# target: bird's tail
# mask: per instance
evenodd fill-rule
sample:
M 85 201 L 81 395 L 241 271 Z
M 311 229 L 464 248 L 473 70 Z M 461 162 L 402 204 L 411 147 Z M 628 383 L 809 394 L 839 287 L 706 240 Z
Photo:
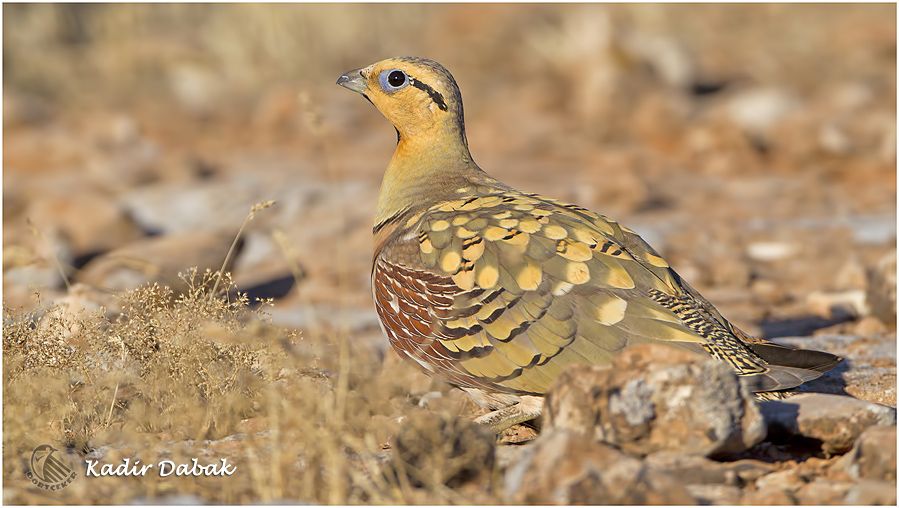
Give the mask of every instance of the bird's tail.
M 758 342 L 744 344 L 769 365 L 767 372 L 754 376 L 753 392 L 766 392 L 786 390 L 798 386 L 803 383 L 816 379 L 839 364 L 843 359 L 837 355 L 819 351 L 798 349 L 767 342 Z

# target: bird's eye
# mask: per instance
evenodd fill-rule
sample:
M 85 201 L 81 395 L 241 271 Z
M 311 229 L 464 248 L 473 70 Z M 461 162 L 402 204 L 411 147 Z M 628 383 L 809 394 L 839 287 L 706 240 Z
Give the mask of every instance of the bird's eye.
M 387 92 L 394 92 L 404 87 L 409 84 L 409 77 L 401 70 L 395 69 L 382 72 L 379 77 L 380 84 L 383 90 Z

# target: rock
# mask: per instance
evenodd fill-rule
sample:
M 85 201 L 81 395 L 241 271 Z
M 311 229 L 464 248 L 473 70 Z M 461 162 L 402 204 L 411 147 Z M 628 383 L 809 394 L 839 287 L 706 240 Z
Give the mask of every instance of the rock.
M 107 120 L 100 130 L 94 133 L 94 149 L 89 154 L 87 164 L 88 173 L 94 181 L 100 183 L 105 188 L 115 189 L 119 192 L 124 191 L 135 185 L 142 185 L 157 180 L 160 176 L 160 169 L 164 162 L 162 149 L 154 142 L 141 136 L 137 123 L 132 118 L 125 116 L 116 116 Z
M 728 113 L 732 121 L 750 134 L 759 135 L 763 134 L 786 115 L 797 107 L 795 99 L 785 91 L 777 88 L 754 88 L 742 92 L 732 97 L 727 106 Z
M 769 262 L 781 260 L 789 257 L 795 254 L 798 249 L 796 245 L 791 243 L 777 242 L 756 242 L 752 243 L 747 246 L 747 256 L 751 259 L 755 261 Z
M 505 474 L 505 500 L 510 504 L 694 504 L 695 500 L 680 483 L 665 474 L 649 470 L 637 459 L 628 456 L 610 446 L 593 441 L 591 437 L 564 428 L 544 432 L 534 443 L 525 445 L 526 449 L 516 463 L 509 467 Z
M 530 427 L 522 425 L 516 425 L 507 429 L 506 429 L 499 435 L 499 444 L 520 444 L 531 441 L 537 438 L 538 434 L 536 430 Z
M 789 492 L 779 489 L 768 489 L 766 490 L 755 490 L 745 491 L 739 504 L 746 505 L 758 505 L 762 506 L 781 505 L 793 505 L 797 504 L 796 498 Z
M 496 449 L 496 462 L 498 469 L 504 471 L 517 464 L 521 461 L 525 454 L 529 453 L 531 442 L 527 445 L 521 446 L 498 446 Z
M 810 438 L 820 440 L 824 453 L 843 453 L 849 450 L 865 429 L 875 425 L 896 425 L 896 409 L 840 395 L 815 393 L 798 394 L 785 400 L 765 401 L 760 404 L 762 414 L 767 425 L 769 434 L 785 434 Z
M 392 444 L 393 452 L 390 461 L 392 472 L 400 477 L 406 476 L 413 485 L 434 488 L 443 485 L 454 487 L 473 481 L 485 481 L 491 477 L 495 459 L 495 436 L 486 428 L 476 424 L 469 419 L 450 417 L 440 414 L 422 411 L 413 414 L 405 419 Z
M 889 333 L 888 326 L 878 319 L 872 316 L 866 316 L 851 324 L 853 325 L 851 329 L 852 333 L 862 336 L 871 336 Z
M 860 482 L 851 488 L 843 501 L 849 505 L 876 505 L 895 506 L 897 502 L 897 498 L 896 485 L 895 481 L 891 482 L 865 480 Z
M 225 79 L 213 71 L 203 66 L 191 64 L 178 64 L 171 67 L 168 72 L 168 81 L 170 90 L 181 106 L 188 112 L 198 117 L 203 118 L 207 117 L 219 109 L 226 94 Z
M 686 489 L 697 501 L 701 505 L 739 505 L 742 494 L 741 488 L 735 486 L 718 484 L 708 485 L 703 484 L 701 485 L 688 485 Z
M 847 259 L 839 269 L 834 276 L 834 287 L 838 289 L 854 289 L 865 288 L 867 284 L 866 273 L 865 267 L 855 254 Z
M 769 504 L 773 505 L 792 504 L 796 504 L 796 499 L 794 494 L 795 490 L 803 484 L 802 479 L 794 468 L 789 470 L 778 471 L 764 476 L 758 479 L 755 483 L 755 490 L 749 490 L 744 497 L 743 504 Z
M 833 154 L 842 155 L 846 154 L 852 150 L 852 142 L 843 130 L 839 126 L 834 123 L 828 123 L 820 127 L 818 133 L 818 145 L 825 151 Z
M 130 501 L 130 504 L 139 506 L 146 505 L 190 506 L 208 504 L 209 500 L 193 494 L 173 494 L 154 497 L 137 496 Z
M 27 213 L 37 227 L 55 228 L 62 237 L 66 239 L 74 257 L 106 251 L 126 244 L 143 236 L 143 232 L 127 214 L 125 210 L 104 194 L 96 191 L 86 190 L 62 195 L 52 195 L 33 201 L 29 207 Z
M 305 278 L 307 272 L 302 267 L 294 252 L 289 252 L 279 246 L 272 236 L 261 232 L 251 231 L 244 235 L 245 241 L 241 256 L 235 260 L 233 268 L 235 285 L 253 297 L 264 298 L 280 298 L 286 296 L 294 287 L 297 283 Z
M 851 317 L 855 318 L 868 315 L 869 311 L 866 301 L 866 295 L 864 290 L 848 290 L 839 292 L 824 292 L 816 291 L 809 294 L 806 299 L 807 305 L 810 311 L 814 314 L 822 317 L 829 318 L 839 317 L 840 318 Z
M 871 215 L 861 215 L 848 217 L 845 221 L 846 225 L 851 228 L 854 240 L 863 245 L 873 245 L 894 244 L 896 240 L 896 218 L 895 214 L 873 214 Z
M 168 182 L 137 188 L 124 194 L 121 199 L 124 207 L 132 213 L 136 221 L 147 230 L 165 232 L 182 232 L 239 227 L 254 204 L 273 199 L 277 205 L 258 214 L 252 224 L 256 227 L 275 224 L 282 228 L 296 245 L 301 246 L 309 238 L 332 237 L 335 229 L 346 227 L 348 221 L 362 221 L 370 236 L 370 209 L 363 206 L 346 207 L 347 203 L 375 202 L 371 186 L 363 181 L 328 182 L 301 178 L 297 176 L 302 167 L 302 162 L 274 163 L 255 161 L 236 162 L 227 174 L 220 178 L 186 186 L 184 182 Z M 265 167 L 266 171 L 260 171 L 259 166 Z M 297 217 L 303 217 L 304 221 L 297 221 Z
M 544 428 L 549 429 L 559 428 L 585 433 L 597 441 L 613 445 L 628 453 L 643 455 L 664 450 L 707 456 L 740 452 L 761 441 L 765 435 L 765 426 L 752 396 L 727 364 L 701 355 L 662 345 L 644 344 L 628 348 L 617 356 L 610 367 L 576 366 L 563 373 L 548 394 L 544 406 Z
M 845 497 L 852 487 L 852 483 L 822 478 L 818 478 L 813 481 L 799 485 L 794 494 L 800 504 L 809 505 L 827 505 L 834 504 Z
M 52 304 L 41 317 L 37 325 L 38 330 L 48 334 L 54 334 L 65 339 L 71 344 L 79 345 L 79 339 L 90 339 L 90 337 L 81 337 L 84 323 L 94 320 L 99 316 L 103 316 L 105 311 L 118 308 L 118 301 L 113 296 L 80 283 L 76 283 L 71 286 L 65 295 L 54 300 Z
M 122 205 L 145 230 L 164 233 L 183 233 L 222 228 L 238 228 L 255 202 L 260 201 L 263 193 L 258 176 L 239 174 L 226 181 L 207 182 L 187 186 L 182 182 L 169 182 L 136 188 L 123 194 Z
M 34 93 L 28 93 L 23 90 L 7 91 L 3 100 L 6 106 L 3 110 L 3 120 L 5 126 L 14 128 L 19 127 L 44 125 L 52 119 L 57 109 L 51 105 L 50 100 Z
M 153 237 L 133 243 L 100 256 L 88 263 L 76 277 L 78 281 L 101 288 L 121 291 L 134 288 L 151 281 L 158 282 L 173 287 L 182 287 L 183 283 L 178 274 L 185 272 L 192 267 L 197 267 L 201 274 L 207 268 L 215 271 L 221 268 L 234 237 L 233 232 L 194 232 L 190 233 Z
M 752 482 L 761 477 L 774 471 L 774 467 L 770 464 L 757 460 L 745 459 L 729 462 L 717 462 L 704 457 L 664 451 L 648 455 L 645 460 L 646 465 L 652 470 L 662 472 L 677 477 L 680 483 L 687 485 L 715 484 L 737 486 Z
M 840 459 L 839 466 L 853 478 L 858 479 L 889 481 L 896 482 L 896 426 L 875 426 L 867 429 L 861 434 L 850 452 Z
M 320 327 L 328 322 L 338 324 L 344 330 L 350 333 L 357 333 L 369 330 L 378 330 L 379 337 L 383 338 L 379 328 L 379 322 L 377 314 L 373 308 L 341 307 L 326 305 L 307 304 L 301 307 L 294 306 L 281 308 L 275 307 L 269 311 L 273 321 L 280 326 L 300 329 Z
M 895 327 L 897 315 L 896 281 L 896 250 L 880 259 L 875 266 L 871 267 L 867 272 L 868 283 L 867 290 L 867 300 L 872 314 L 889 327 Z
M 27 288 L 29 292 L 46 288 L 57 288 L 63 286 L 64 282 L 57 268 L 48 263 L 35 263 L 27 265 L 20 266 L 4 270 L 3 277 L 3 283 L 5 287 L 8 283 L 11 286 Z
M 622 37 L 623 48 L 632 53 L 634 58 L 645 62 L 651 67 L 664 83 L 672 87 L 685 88 L 692 84 L 696 76 L 696 65 L 688 51 L 675 39 L 639 31 L 637 31 Z
M 791 346 L 826 351 L 841 356 L 846 360 L 820 378 L 800 386 L 799 391 L 821 392 L 850 395 L 857 398 L 895 407 L 896 401 L 896 334 L 886 334 L 866 336 L 839 334 L 828 334 L 811 337 L 790 337 L 776 338 L 775 342 Z

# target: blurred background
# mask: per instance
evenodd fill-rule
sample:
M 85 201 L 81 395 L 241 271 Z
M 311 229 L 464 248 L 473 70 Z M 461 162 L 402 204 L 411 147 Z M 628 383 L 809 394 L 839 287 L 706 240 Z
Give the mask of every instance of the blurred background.
M 300 328 L 307 337 L 339 328 L 359 347 L 385 348 L 370 297 L 371 226 L 380 178 L 395 144 L 394 130 L 366 101 L 333 84 L 341 73 L 390 56 L 413 55 L 437 59 L 454 73 L 463 93 L 470 146 L 475 159 L 490 174 L 518 188 L 587 206 L 636 230 L 728 317 L 751 333 L 780 337 L 820 334 L 865 337 L 895 334 L 896 148 L 896 18 L 894 5 L 216 5 L 6 4 L 4 8 L 3 295 L 6 308 L 39 309 L 73 297 L 92 305 L 110 305 L 108 295 L 152 281 L 178 286 L 178 273 L 192 266 L 217 269 L 252 205 L 269 199 L 277 202 L 250 221 L 230 267 L 238 287 L 254 297 L 275 299 L 270 316 L 276 325 Z M 880 402 L 895 405 L 895 338 L 883 368 L 853 388 Z

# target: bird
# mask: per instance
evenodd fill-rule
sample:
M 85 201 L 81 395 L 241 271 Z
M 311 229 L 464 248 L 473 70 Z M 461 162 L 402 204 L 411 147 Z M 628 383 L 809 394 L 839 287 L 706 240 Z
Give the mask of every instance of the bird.
M 336 83 L 363 96 L 394 126 L 398 142 L 382 179 L 373 228 L 374 250 L 371 277 L 373 298 L 382 329 L 394 351 L 419 365 L 429 375 L 436 376 L 468 392 L 472 399 L 490 412 L 475 420 L 498 431 L 540 417 L 543 397 L 563 370 L 573 364 L 608 365 L 615 353 L 633 344 L 660 343 L 706 354 L 730 365 L 760 399 L 777 398 L 803 383 L 819 377 L 843 360 L 829 353 L 782 346 L 744 333 L 676 273 L 666 260 L 633 230 L 589 209 L 514 188 L 488 175 L 472 158 L 467 141 L 461 92 L 451 73 L 438 62 L 421 57 L 393 57 L 341 74 Z

